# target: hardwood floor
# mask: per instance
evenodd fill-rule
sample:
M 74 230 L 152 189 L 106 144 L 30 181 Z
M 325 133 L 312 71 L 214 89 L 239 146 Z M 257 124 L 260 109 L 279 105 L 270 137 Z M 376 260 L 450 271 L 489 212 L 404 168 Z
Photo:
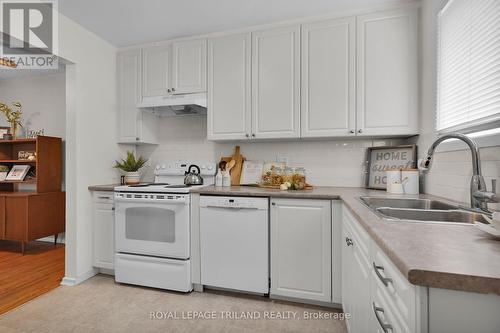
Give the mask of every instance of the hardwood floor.
M 55 248 L 52 243 L 42 242 L 31 242 L 27 245 L 24 257 L 20 251 L 20 243 L 0 240 L 0 314 L 4 313 L 59 286 L 60 282 L 64 275 L 64 256 L 65 254 L 64 245 L 59 244 Z

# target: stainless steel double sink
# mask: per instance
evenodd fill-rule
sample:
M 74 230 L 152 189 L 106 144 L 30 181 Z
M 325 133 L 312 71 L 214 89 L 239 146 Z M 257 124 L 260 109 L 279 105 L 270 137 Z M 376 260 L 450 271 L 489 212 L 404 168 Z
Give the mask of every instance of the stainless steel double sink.
M 482 214 L 461 209 L 456 205 L 449 204 L 441 201 L 428 199 L 414 198 L 394 198 L 380 197 L 364 196 L 359 198 L 363 203 L 384 219 L 394 221 L 404 221 L 430 223 L 464 224 L 467 225 L 474 224 L 475 222 L 488 223 L 487 219 Z

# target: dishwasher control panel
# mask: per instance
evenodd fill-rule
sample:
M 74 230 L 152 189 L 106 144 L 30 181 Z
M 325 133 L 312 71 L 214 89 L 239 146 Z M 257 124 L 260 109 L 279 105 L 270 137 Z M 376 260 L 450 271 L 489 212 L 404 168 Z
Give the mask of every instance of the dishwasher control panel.
M 269 203 L 268 198 L 238 197 L 229 197 L 207 196 L 200 196 L 200 207 L 230 208 L 249 209 L 268 209 L 268 205 Z

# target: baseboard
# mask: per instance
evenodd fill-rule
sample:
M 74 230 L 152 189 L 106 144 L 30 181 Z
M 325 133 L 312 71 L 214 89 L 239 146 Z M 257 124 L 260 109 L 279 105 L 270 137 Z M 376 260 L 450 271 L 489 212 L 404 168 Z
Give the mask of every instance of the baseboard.
M 297 303 L 307 304 L 312 305 L 325 307 L 330 308 L 338 309 L 342 309 L 342 305 L 337 303 L 333 303 L 321 301 L 307 300 L 299 298 L 289 297 L 277 295 L 270 294 L 269 297 L 271 299 L 288 302 Z
M 115 274 L 113 269 L 99 268 L 98 270 L 100 274 L 110 275 L 114 276 Z
M 61 282 L 61 285 L 66 286 L 73 286 L 77 285 L 94 276 L 98 274 L 99 272 L 97 269 L 93 268 L 92 269 L 85 273 L 80 275 L 76 278 L 72 277 L 64 277 Z

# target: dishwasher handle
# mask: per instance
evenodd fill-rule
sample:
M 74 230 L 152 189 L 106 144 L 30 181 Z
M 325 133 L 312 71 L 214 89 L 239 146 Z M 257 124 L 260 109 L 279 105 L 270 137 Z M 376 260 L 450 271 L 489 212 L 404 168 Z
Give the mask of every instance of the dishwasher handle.
M 210 205 L 206 205 L 205 208 L 212 208 L 223 209 L 240 210 L 257 210 L 260 208 L 256 207 L 249 207 L 241 206 L 243 207 L 237 206 L 226 206 Z M 202 207 L 203 209 L 203 206 Z

